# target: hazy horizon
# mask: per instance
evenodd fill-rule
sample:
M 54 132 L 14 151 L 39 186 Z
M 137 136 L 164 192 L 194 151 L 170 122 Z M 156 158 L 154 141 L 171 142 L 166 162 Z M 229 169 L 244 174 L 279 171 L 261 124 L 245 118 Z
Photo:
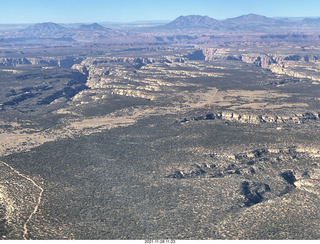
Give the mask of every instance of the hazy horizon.
M 188 16 L 186 15 L 180 15 L 178 16 L 177 16 L 173 19 L 143 20 L 144 19 L 131 21 L 124 22 L 126 21 L 107 21 L 109 20 L 101 21 L 97 21 L 75 22 L 66 22 L 44 21 L 40 22 L 18 23 L 0 23 L 0 25 L 6 26 L 25 25 L 32 25 L 40 23 L 54 23 L 62 25 L 72 25 L 91 24 L 96 23 L 104 25 L 128 25 L 133 24 L 131 25 L 156 24 L 165 24 L 170 22 L 181 16 Z M 276 16 L 266 16 L 264 17 L 279 19 L 288 19 L 292 21 L 298 21 L 307 18 L 313 19 L 320 18 L 320 14 L 319 16 L 306 16 L 298 17 Z M 234 16 L 223 19 L 217 19 L 218 20 L 222 21 L 229 18 L 233 18 L 238 17 L 243 15 L 237 15 L 239 16 Z M 242 14 L 245 15 L 254 14 L 256 13 L 248 13 L 246 14 Z M 215 17 L 210 16 L 207 16 L 214 19 L 216 19 Z M 198 15 L 196 14 L 189 14 L 192 15 Z M 205 15 L 200 15 L 203 16 Z
M 0 24 L 25 24 L 49 22 L 62 23 L 88 23 L 99 22 L 128 23 L 146 21 L 170 21 L 182 15 L 204 15 L 216 19 L 225 19 L 247 14 L 252 13 L 269 17 L 306 18 L 313 18 L 319 15 L 320 2 L 315 0 L 304 1 L 298 0 L 286 0 L 278 1 L 272 0 L 264 2 L 248 0 L 239 1 L 235 0 L 218 1 L 216 0 L 181 0 L 171 1 L 167 0 L 159 1 L 137 0 L 125 0 L 113 1 L 91 0 L 89 5 L 86 0 L 70 0 L 66 1 L 58 0 L 54 1 L 44 0 L 20 0 L 6 1 L 0 0 L 3 11 L 0 16 Z

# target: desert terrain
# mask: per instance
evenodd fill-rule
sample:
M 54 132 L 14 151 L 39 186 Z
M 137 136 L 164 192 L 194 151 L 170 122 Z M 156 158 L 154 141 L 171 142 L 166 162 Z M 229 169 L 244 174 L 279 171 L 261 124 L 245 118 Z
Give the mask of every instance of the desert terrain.
M 40 23 L 17 30 L 0 29 L 0 235 L 2 239 L 108 239 L 150 240 L 277 239 L 320 239 L 320 108 L 319 88 L 320 84 L 320 32 L 316 21 L 289 22 L 251 14 L 219 22 L 204 16 L 182 16 L 171 22 L 160 26 L 129 29 L 111 29 L 95 24 L 70 28 L 52 23 Z

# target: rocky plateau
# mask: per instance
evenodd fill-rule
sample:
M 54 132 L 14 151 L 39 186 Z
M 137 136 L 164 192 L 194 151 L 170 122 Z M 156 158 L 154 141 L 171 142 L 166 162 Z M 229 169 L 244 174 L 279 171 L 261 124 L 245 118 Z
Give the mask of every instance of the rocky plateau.
M 157 26 L 114 29 L 97 23 L 64 25 L 41 23 L 12 30 L 0 29 L 0 237 L 4 240 L 73 240 L 215 240 L 320 239 L 319 182 L 320 178 L 319 44 L 318 18 L 295 21 L 250 14 L 224 20 L 216 20 L 206 16 L 182 16 L 171 22 Z

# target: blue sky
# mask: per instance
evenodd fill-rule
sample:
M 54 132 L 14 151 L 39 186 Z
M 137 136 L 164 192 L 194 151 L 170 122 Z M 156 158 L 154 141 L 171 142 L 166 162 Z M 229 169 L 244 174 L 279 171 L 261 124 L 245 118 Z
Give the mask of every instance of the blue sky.
M 193 14 L 206 15 L 218 19 L 224 19 L 250 13 L 254 13 L 264 15 L 270 17 L 295 17 L 320 16 L 320 0 L 0 0 L 0 24 L 11 23 L 31 23 L 46 22 L 50 21 L 60 23 L 78 23 L 103 22 L 107 21 L 116 22 L 129 22 L 141 20 L 172 20 L 181 15 L 188 15 Z

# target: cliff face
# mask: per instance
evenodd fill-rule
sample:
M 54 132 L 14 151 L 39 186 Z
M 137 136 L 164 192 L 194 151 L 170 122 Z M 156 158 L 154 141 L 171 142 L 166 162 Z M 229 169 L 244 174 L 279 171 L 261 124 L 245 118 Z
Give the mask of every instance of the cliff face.
M 24 58 L 0 58 L 0 66 L 11 67 L 21 65 L 39 65 L 52 67 L 71 68 L 74 64 L 78 64 L 82 62 L 84 58 L 72 57 L 26 57 Z
M 307 78 L 316 81 L 320 81 L 319 69 L 318 62 L 320 55 L 257 55 L 253 54 L 251 55 L 242 55 L 239 59 L 244 62 L 248 63 L 252 63 L 262 68 L 267 69 L 277 74 L 282 74 L 294 77 L 301 78 Z
M 26 58 L 0 58 L 0 66 L 11 66 L 24 65 L 28 65 L 32 63 Z
M 91 69 L 95 66 L 100 65 L 114 65 L 118 64 L 131 66 L 138 69 L 149 64 L 158 63 L 183 63 L 187 61 L 199 61 L 203 60 L 212 61 L 221 59 L 224 60 L 235 60 L 253 64 L 264 69 L 268 69 L 274 73 L 287 75 L 300 78 L 308 78 L 316 81 L 320 81 L 320 77 L 318 67 L 318 63 L 320 58 L 320 54 L 310 55 L 284 55 L 255 53 L 245 53 L 237 55 L 231 54 L 230 56 L 230 49 L 205 48 L 193 51 L 184 55 L 169 56 L 164 56 L 159 58 L 143 57 L 139 58 L 127 57 L 114 57 L 88 58 L 84 59 L 79 57 L 35 57 L 13 58 L 0 58 L 0 66 L 11 67 L 21 65 L 37 65 L 53 67 L 72 68 L 85 72 L 86 67 Z M 102 72 L 97 70 L 91 72 L 93 73 Z
M 297 124 L 301 124 L 312 121 L 319 121 L 320 117 L 320 112 L 308 112 L 299 114 L 295 114 L 283 116 L 279 116 L 266 114 L 254 114 L 240 113 L 236 113 L 229 111 L 224 111 L 222 112 L 210 113 L 203 116 L 196 117 L 192 118 L 184 118 L 180 123 L 192 122 L 190 121 L 213 120 L 220 120 L 228 122 L 246 123 L 251 124 L 262 124 L 266 123 L 279 124 L 288 124 L 292 123 Z
M 74 99 L 75 102 L 86 100 L 89 92 L 94 91 L 95 95 L 90 98 L 97 99 L 103 99 L 110 95 L 114 94 L 124 96 L 142 98 L 150 100 L 153 100 L 160 95 L 162 90 L 168 90 L 167 83 L 162 81 L 159 77 L 170 77 L 171 74 L 162 73 L 162 69 L 157 66 L 165 64 L 169 66 L 175 63 L 183 63 L 189 59 L 182 55 L 173 56 L 167 55 L 168 56 L 152 57 L 141 57 L 137 58 L 129 57 L 111 57 L 87 58 L 79 64 L 74 64 L 72 68 L 88 76 L 86 84 L 91 90 L 80 94 Z M 146 78 L 142 79 L 141 80 L 141 75 Z
M 264 69 L 267 69 L 274 73 L 278 74 L 282 74 L 294 77 L 301 78 L 307 78 L 316 81 L 320 81 L 319 66 L 320 54 L 309 54 L 305 55 L 299 54 L 290 54 L 286 55 L 280 54 L 270 54 L 251 52 L 245 49 L 245 53 L 233 54 L 231 49 L 224 48 L 222 49 L 209 48 L 205 48 L 201 50 L 206 60 L 210 61 L 219 60 L 228 60 L 241 61 L 247 63 L 253 64 Z
M 73 101 L 83 103 L 88 99 L 103 99 L 113 94 L 124 96 L 143 98 L 151 100 L 155 99 L 161 91 L 166 91 L 171 84 L 163 81 L 167 78 L 174 77 L 182 78 L 202 74 L 191 74 L 187 72 L 182 72 L 174 69 L 169 72 L 159 66 L 163 65 L 167 66 L 184 63 L 190 60 L 204 59 L 204 56 L 200 50 L 192 51 L 171 55 L 169 54 L 152 56 L 132 57 L 130 55 L 118 56 L 102 56 L 81 58 L 77 56 L 55 57 L 34 57 L 12 58 L 0 58 L 0 67 L 30 66 L 55 67 L 70 69 L 78 71 L 86 78 L 85 86 L 94 91 L 80 91 L 78 95 L 73 96 Z M 48 101 L 54 100 L 57 96 L 52 96 Z M 148 77 L 142 80 L 140 75 Z
M 259 53 L 256 48 L 255 53 L 248 50 L 239 50 L 236 52 L 230 48 L 204 48 L 200 49 L 190 49 L 173 54 L 165 50 L 162 56 L 158 54 L 152 57 L 148 51 L 145 56 L 132 57 L 130 53 L 126 53 L 122 56 L 102 56 L 81 58 L 77 56 L 55 57 L 36 57 L 0 58 L 0 66 L 11 66 L 36 65 L 46 67 L 53 67 L 70 68 L 78 71 L 86 77 L 86 81 L 85 85 L 96 93 L 93 97 L 105 97 L 111 94 L 115 94 L 133 97 L 138 97 L 153 100 L 166 91 L 173 90 L 173 85 L 165 80 L 175 79 L 177 82 L 185 79 L 201 77 L 220 77 L 222 73 L 195 71 L 188 69 L 179 70 L 175 67 L 205 61 L 224 61 L 249 63 L 262 68 L 267 69 L 274 73 L 288 75 L 292 77 L 305 78 L 311 79 L 315 81 L 320 81 L 319 68 L 318 62 L 320 58 L 320 54 L 295 54 Z M 247 121 L 255 123 L 260 123 L 260 118 L 251 117 L 246 119 L 246 114 L 240 117 L 238 122 Z M 280 81 L 274 85 L 283 85 Z M 236 120 L 236 116 L 231 116 L 232 120 Z M 270 119 L 280 121 L 282 119 Z M 261 119 L 268 122 L 268 119 Z M 222 116 L 226 119 L 230 117 L 226 117 Z

